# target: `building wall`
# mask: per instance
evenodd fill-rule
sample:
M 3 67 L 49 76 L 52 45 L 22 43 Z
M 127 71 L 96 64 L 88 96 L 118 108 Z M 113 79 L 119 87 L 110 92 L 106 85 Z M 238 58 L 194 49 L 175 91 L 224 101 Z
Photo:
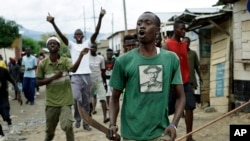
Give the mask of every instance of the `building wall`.
M 120 49 L 121 45 L 121 36 L 119 32 L 118 34 L 117 34 L 113 36 L 108 40 L 109 42 L 109 47 L 115 51 Z
M 234 36 L 233 38 L 234 42 L 233 47 L 234 45 L 234 67 L 234 79 L 237 80 L 245 80 L 249 81 L 250 79 L 250 63 L 247 62 L 250 61 L 250 13 L 246 11 L 246 4 L 247 0 L 242 0 L 240 1 L 235 3 L 234 7 L 233 16 L 234 20 L 233 29 Z
M 216 28 L 214 27 L 212 30 L 211 35 L 211 39 L 212 43 L 211 48 L 210 69 L 210 88 L 209 92 L 210 96 L 210 102 L 211 106 L 215 107 L 218 111 L 223 112 L 228 112 L 229 108 L 229 97 L 231 88 L 230 84 L 230 80 L 232 76 L 230 74 L 230 68 L 231 70 L 230 63 L 230 35 L 227 35 Z M 230 33 L 231 33 L 231 24 L 232 22 L 233 21 L 229 20 L 224 22 L 224 23 L 219 25 L 220 27 Z
M 100 40 L 100 42 L 98 44 L 98 48 L 97 52 L 100 52 L 102 56 L 103 55 L 106 59 L 106 51 L 109 47 L 109 43 L 108 40 Z
M 247 0 L 241 0 L 235 3 L 234 2 L 233 17 L 233 38 L 234 44 L 233 42 L 234 52 L 234 81 L 233 79 L 234 87 L 233 91 L 234 95 L 235 103 L 237 106 L 239 102 L 240 103 L 250 100 L 250 96 L 249 92 L 250 90 L 249 86 L 250 82 L 250 14 L 246 9 Z M 246 106 L 245 110 L 250 111 L 250 106 Z
M 109 38 L 108 37 L 109 44 L 109 48 L 113 49 L 115 51 L 120 50 L 121 53 L 125 52 L 123 50 L 123 40 L 125 35 L 125 31 L 120 31 L 122 32 L 118 32 L 113 35 Z M 131 35 L 136 33 L 136 30 L 134 29 L 130 30 L 128 30 L 128 34 L 132 34 Z M 112 43 L 113 41 L 113 45 Z
M 2 48 L 0 50 L 0 54 L 2 55 L 4 62 L 5 60 L 7 64 L 9 61 L 9 59 L 10 57 L 15 58 L 15 48 L 4 48 L 6 49 Z

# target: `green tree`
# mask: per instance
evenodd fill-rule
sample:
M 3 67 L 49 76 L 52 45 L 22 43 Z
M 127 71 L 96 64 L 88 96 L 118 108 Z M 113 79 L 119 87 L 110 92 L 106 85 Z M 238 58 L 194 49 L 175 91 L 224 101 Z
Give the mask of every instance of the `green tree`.
M 12 43 L 16 38 L 20 37 L 19 30 L 20 25 L 19 25 L 14 21 L 10 21 L 6 20 L 2 17 L 0 17 L 0 48 L 5 48 L 10 47 Z
M 38 42 L 31 38 L 25 37 L 23 39 L 23 46 L 22 50 L 26 50 L 24 49 L 28 47 L 31 49 L 31 53 L 34 54 L 39 55 L 39 54 L 41 47 Z
M 0 17 L 0 48 L 4 48 L 4 52 L 5 56 L 6 59 L 6 55 L 5 48 L 9 48 L 13 42 L 16 38 L 20 37 L 19 30 L 20 25 L 19 25 L 14 21 L 5 20 L 3 17 Z

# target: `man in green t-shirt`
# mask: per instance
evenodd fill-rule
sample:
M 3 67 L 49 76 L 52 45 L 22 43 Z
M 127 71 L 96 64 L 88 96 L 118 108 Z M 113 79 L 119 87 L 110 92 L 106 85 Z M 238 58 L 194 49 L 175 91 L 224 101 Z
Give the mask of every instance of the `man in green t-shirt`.
M 175 53 L 156 47 L 155 42 L 156 35 L 160 30 L 160 19 L 153 13 L 149 12 L 145 12 L 138 18 L 137 25 L 137 36 L 139 40 L 139 47 L 128 52 L 117 59 L 114 66 L 109 85 L 114 89 L 110 101 L 110 125 L 109 129 L 112 134 L 107 136 L 108 139 L 116 139 L 117 135 L 118 127 L 116 123 L 120 106 L 119 103 L 120 96 L 123 90 L 126 89 L 123 99 L 121 113 L 121 136 L 124 141 L 135 141 L 137 140 L 158 141 L 170 136 L 170 141 L 174 141 L 176 137 L 176 128 L 184 109 L 185 101 L 185 95 L 183 89 L 182 80 L 180 70 L 179 59 Z M 168 100 L 170 85 L 174 85 L 176 92 L 176 96 L 178 100 L 176 107 L 175 114 L 172 121 L 170 123 L 168 116 Z
M 58 123 L 60 120 L 60 125 L 62 129 L 66 134 L 66 141 L 74 141 L 74 136 L 72 124 L 74 120 L 72 116 L 71 107 L 74 102 L 70 83 L 69 72 L 74 72 L 77 70 L 80 63 L 84 55 L 88 53 L 89 49 L 90 48 L 86 48 L 81 51 L 77 61 L 73 66 L 70 59 L 59 55 L 58 53 L 60 48 L 60 43 L 59 39 L 53 36 L 48 39 L 46 44 L 50 52 L 50 57 L 46 58 L 41 62 L 39 64 L 36 76 L 37 76 L 37 82 L 38 86 L 46 85 L 46 125 L 46 134 L 45 141 L 52 141 L 55 134 L 55 130 Z

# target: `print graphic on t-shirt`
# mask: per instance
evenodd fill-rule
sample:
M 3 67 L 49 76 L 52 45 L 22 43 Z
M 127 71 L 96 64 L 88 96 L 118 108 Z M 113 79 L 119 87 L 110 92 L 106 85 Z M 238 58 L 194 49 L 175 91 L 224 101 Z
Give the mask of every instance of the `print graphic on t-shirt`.
M 110 64 L 106 63 L 105 66 L 106 64 L 106 76 L 111 76 L 113 67 L 113 64 L 111 62 Z
M 162 65 L 141 65 L 143 66 L 139 66 L 139 76 L 140 88 L 140 92 L 161 92 L 162 90 L 162 76 L 163 78 L 162 69 Z

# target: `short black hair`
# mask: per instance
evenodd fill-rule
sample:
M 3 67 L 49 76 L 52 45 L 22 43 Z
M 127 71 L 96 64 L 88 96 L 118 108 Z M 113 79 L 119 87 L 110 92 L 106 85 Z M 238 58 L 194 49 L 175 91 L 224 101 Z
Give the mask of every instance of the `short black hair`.
M 167 31 L 166 34 L 167 32 L 167 37 L 170 38 L 174 35 L 174 31 Z
M 188 40 L 188 42 L 191 42 L 190 38 L 186 36 L 182 38 Z
M 113 49 L 109 48 L 105 51 L 112 51 L 113 53 Z
M 161 21 L 159 17 L 155 14 L 153 12 L 147 11 L 145 12 L 144 13 L 144 14 L 148 14 L 146 13 L 151 14 L 155 16 L 156 24 L 157 27 L 160 27 L 161 23 Z
M 74 33 L 75 34 L 77 32 L 79 32 L 83 34 L 83 31 L 80 29 L 76 29 Z
M 176 20 L 174 23 L 174 27 L 175 29 L 178 25 L 179 27 L 179 24 L 184 24 L 185 26 L 185 22 L 181 20 Z
M 132 35 L 125 35 L 123 41 L 124 45 L 126 40 L 130 40 L 134 39 L 137 40 L 136 36 Z

